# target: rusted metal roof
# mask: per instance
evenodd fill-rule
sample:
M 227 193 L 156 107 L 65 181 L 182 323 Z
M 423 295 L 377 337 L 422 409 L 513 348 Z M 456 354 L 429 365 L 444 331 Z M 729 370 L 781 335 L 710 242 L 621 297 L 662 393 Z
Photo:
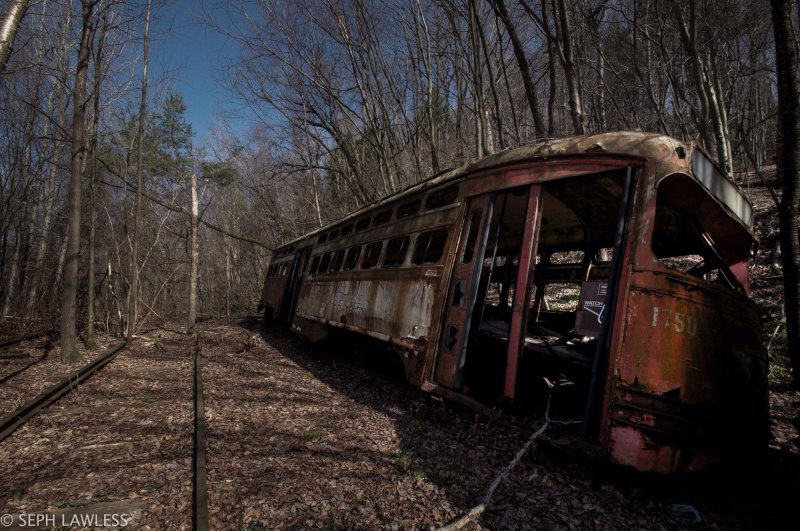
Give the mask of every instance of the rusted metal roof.
M 536 159 L 545 159 L 549 157 L 585 154 L 589 156 L 595 156 L 599 153 L 622 155 L 648 160 L 654 167 L 657 175 L 662 176 L 679 171 L 692 175 L 690 164 L 692 159 L 691 154 L 696 150 L 703 151 L 709 161 L 713 159 L 694 141 L 684 142 L 662 134 L 630 131 L 601 133 L 557 139 L 549 139 L 508 149 L 442 172 L 364 207 L 344 217 L 332 222 L 281 245 L 278 249 L 291 245 L 306 238 L 326 231 L 338 224 L 351 220 L 402 198 L 472 174 L 497 167 L 515 164 Z M 751 235 L 750 226 L 724 204 L 720 202 Z M 726 177 L 725 180 L 739 192 L 738 186 Z M 719 167 L 715 166 L 722 176 L 724 173 Z

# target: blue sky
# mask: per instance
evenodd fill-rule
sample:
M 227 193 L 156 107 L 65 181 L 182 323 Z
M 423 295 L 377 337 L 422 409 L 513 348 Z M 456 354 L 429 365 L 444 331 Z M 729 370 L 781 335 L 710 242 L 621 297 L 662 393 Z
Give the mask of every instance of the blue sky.
M 151 48 L 150 61 L 152 74 L 148 76 L 154 82 L 165 81 L 183 95 L 187 108 L 187 119 L 192 124 L 195 135 L 195 146 L 206 144 L 208 129 L 214 122 L 216 112 L 226 112 L 234 114 L 229 121 L 239 136 L 251 126 L 250 113 L 241 110 L 231 98 L 225 86 L 226 68 L 237 58 L 239 51 L 237 43 L 207 27 L 202 20 L 202 9 L 200 0 L 167 0 L 163 2 L 155 2 L 151 20 Z M 217 22 L 224 24 L 227 18 L 218 2 L 206 0 L 205 4 L 217 14 Z

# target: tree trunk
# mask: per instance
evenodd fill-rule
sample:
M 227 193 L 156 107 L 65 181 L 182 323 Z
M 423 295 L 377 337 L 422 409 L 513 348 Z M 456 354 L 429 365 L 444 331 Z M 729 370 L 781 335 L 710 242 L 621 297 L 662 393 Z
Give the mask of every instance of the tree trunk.
M 495 119 L 498 141 L 500 150 L 505 149 L 506 145 L 503 128 L 502 111 L 498 92 L 496 86 L 496 77 L 492 65 L 493 60 L 490 55 L 484 28 L 479 16 L 476 21 L 481 43 L 482 50 L 486 61 L 489 88 L 491 92 L 494 105 L 495 115 Z M 493 146 L 491 151 L 494 152 Z
M 85 154 L 85 134 L 86 130 L 85 117 L 87 100 L 86 93 L 87 76 L 89 67 L 91 37 L 92 33 L 92 14 L 95 4 L 94 0 L 82 0 L 82 29 L 73 96 L 72 146 L 71 175 L 66 209 L 67 217 L 66 253 L 65 257 L 61 323 L 61 361 L 67 363 L 77 361 L 79 355 L 76 349 L 76 316 L 80 239 L 81 195 L 81 185 Z
M 714 144 L 718 160 L 728 175 L 732 175 L 732 162 L 729 145 L 729 134 L 725 121 L 724 102 L 712 79 L 711 68 L 701 56 L 698 47 L 697 24 L 698 24 L 697 5 L 696 0 L 691 0 L 688 25 L 683 16 L 681 5 L 675 0 L 671 0 L 678 25 L 681 38 L 690 56 L 693 75 L 701 105 L 700 131 L 708 144 Z M 706 129 L 711 126 L 713 135 L 709 135 Z
M 778 174 L 783 183 L 783 192 L 779 213 L 781 256 L 784 279 L 784 299 L 789 359 L 791 363 L 794 387 L 800 390 L 800 313 L 798 306 L 800 271 L 800 223 L 797 218 L 800 207 L 800 54 L 793 30 L 796 4 L 795 0 L 771 0 L 777 71 L 779 107 L 779 140 L 777 150 L 777 160 Z
M 143 148 L 144 124 L 146 116 L 148 44 L 151 4 L 151 0 L 147 0 L 145 18 L 145 24 L 143 42 L 143 60 L 141 90 L 141 95 L 137 136 L 137 178 L 136 195 L 134 200 L 133 241 L 131 264 L 131 284 L 128 296 L 128 308 L 127 313 L 128 321 L 126 335 L 127 341 L 131 341 L 136 324 L 138 285 L 139 285 L 138 256 L 140 220 L 143 180 Z
M 99 126 L 100 108 L 100 93 L 102 78 L 103 56 L 103 50 L 108 27 L 108 5 L 103 12 L 103 20 L 98 40 L 94 72 L 93 116 L 91 160 L 90 171 L 90 203 L 91 208 L 90 231 L 88 246 L 87 301 L 87 325 L 85 339 L 86 348 L 92 348 L 94 344 L 95 296 L 95 267 L 96 223 L 96 182 L 98 163 Z
M 556 13 L 556 18 L 558 30 L 559 44 L 563 61 L 563 66 L 568 92 L 570 113 L 572 120 L 574 134 L 579 135 L 585 134 L 585 120 L 583 112 L 583 107 L 579 84 L 578 83 L 578 74 L 575 67 L 573 47 L 573 37 L 570 25 L 566 6 L 564 0 L 558 0 L 558 8 Z
M 194 329 L 196 323 L 197 311 L 197 290 L 198 268 L 199 257 L 198 240 L 198 232 L 199 204 L 197 192 L 196 174 L 192 171 L 190 179 L 191 199 L 191 248 L 190 252 L 191 256 L 190 275 L 189 302 L 188 331 L 191 333 Z
M 12 0 L 9 4 L 6 15 L 0 28 L 0 72 L 4 71 L 12 50 L 15 37 L 21 22 L 24 17 L 28 7 L 28 0 Z
M 533 117 L 534 125 L 534 131 L 536 136 L 540 138 L 546 136 L 546 133 L 539 106 L 534 83 L 529 63 L 525 54 L 524 48 L 514 25 L 509 16 L 504 0 L 489 0 L 492 6 L 496 15 L 504 25 L 511 41 L 515 56 L 517 60 L 529 105 Z
M 477 31 L 478 17 L 474 0 L 469 0 L 468 6 L 470 49 L 472 55 L 471 60 L 471 68 L 475 113 L 475 146 L 476 158 L 481 158 L 490 153 L 486 131 L 487 127 L 484 110 L 483 82 L 482 75 L 482 67 L 480 59 L 480 50 L 478 42 Z

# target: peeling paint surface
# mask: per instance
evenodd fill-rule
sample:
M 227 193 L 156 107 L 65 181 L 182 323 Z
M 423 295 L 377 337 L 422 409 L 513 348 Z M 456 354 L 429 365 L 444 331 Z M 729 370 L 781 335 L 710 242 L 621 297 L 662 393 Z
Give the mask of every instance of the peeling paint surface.
M 417 340 L 430 337 L 434 297 L 433 281 L 427 279 L 391 279 L 347 280 L 338 282 L 321 280 L 308 282 L 298 306 L 298 313 L 380 333 L 391 337 Z

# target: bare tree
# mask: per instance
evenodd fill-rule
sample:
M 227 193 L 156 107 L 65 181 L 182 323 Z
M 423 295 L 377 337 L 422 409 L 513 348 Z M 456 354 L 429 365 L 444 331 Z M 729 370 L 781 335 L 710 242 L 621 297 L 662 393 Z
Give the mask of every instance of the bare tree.
M 61 327 L 61 358 L 63 362 L 70 363 L 80 358 L 76 348 L 76 314 L 80 244 L 81 192 L 81 185 L 85 161 L 86 149 L 85 135 L 87 130 L 85 120 L 87 101 L 87 92 L 86 88 L 89 65 L 93 18 L 93 11 L 97 0 L 82 0 L 82 31 L 73 94 L 72 147 L 71 172 L 69 192 L 67 203 L 67 237 L 62 304 Z
M 90 349 L 94 343 L 95 299 L 95 257 L 97 216 L 96 199 L 96 184 L 98 169 L 99 126 L 101 111 L 101 100 L 100 96 L 103 77 L 105 42 L 108 34 L 109 16 L 109 6 L 102 0 L 102 20 L 97 42 L 94 65 L 93 112 L 90 170 L 90 219 L 88 249 L 87 296 L 87 323 L 84 343 Z
M 199 261 L 198 234 L 199 203 L 197 189 L 197 179 L 196 174 L 193 170 L 190 175 L 191 211 L 191 241 L 190 250 L 191 260 L 190 269 L 189 300 L 188 331 L 192 332 L 195 326 L 197 314 L 197 293 L 198 265 Z
M 143 153 L 144 131 L 146 117 L 147 89 L 147 77 L 149 34 L 151 7 L 151 0 L 146 0 L 145 23 L 143 39 L 143 47 L 141 95 L 137 128 L 136 155 L 136 194 L 134 203 L 133 222 L 134 226 L 131 259 L 131 280 L 128 301 L 126 339 L 131 342 L 136 325 L 138 290 L 139 292 L 139 271 L 138 254 L 140 235 L 140 218 L 143 182 Z
M 525 94 L 528 100 L 529 106 L 534 122 L 534 131 L 537 137 L 545 137 L 546 133 L 538 101 L 537 92 L 529 63 L 521 40 L 517 33 L 516 26 L 510 16 L 504 0 L 489 0 L 497 16 L 503 24 L 510 38 L 525 89 Z
M 9 3 L 5 17 L 0 28 L 0 72 L 6 69 L 5 68 L 13 48 L 13 43 L 18 29 L 25 15 L 28 8 L 28 0 L 13 0 Z
M 783 182 L 783 192 L 779 213 L 781 256 L 784 279 L 784 302 L 788 343 L 788 354 L 792 367 L 794 387 L 800 389 L 800 309 L 797 304 L 800 293 L 800 200 L 800 51 L 795 33 L 797 8 L 797 0 L 771 0 L 778 84 L 780 134 L 777 149 L 778 172 Z

